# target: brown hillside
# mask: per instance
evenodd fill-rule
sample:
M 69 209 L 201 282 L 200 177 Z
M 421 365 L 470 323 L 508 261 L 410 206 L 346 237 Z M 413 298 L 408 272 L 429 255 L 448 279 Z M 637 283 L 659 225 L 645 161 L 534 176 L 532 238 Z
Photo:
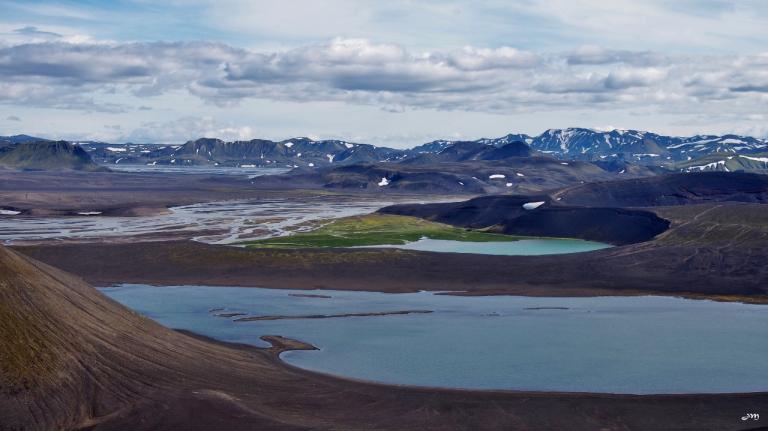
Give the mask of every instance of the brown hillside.
M 642 396 L 508 392 L 482 392 L 421 389 L 361 383 L 306 372 L 282 364 L 271 351 L 213 342 L 171 331 L 120 306 L 75 277 L 0 247 L 0 408 L 0 430 L 293 430 L 447 430 L 451 429 L 482 430 L 656 430 L 742 430 L 750 427 L 739 419 L 745 412 L 758 411 L 768 404 L 768 394 L 663 396 Z

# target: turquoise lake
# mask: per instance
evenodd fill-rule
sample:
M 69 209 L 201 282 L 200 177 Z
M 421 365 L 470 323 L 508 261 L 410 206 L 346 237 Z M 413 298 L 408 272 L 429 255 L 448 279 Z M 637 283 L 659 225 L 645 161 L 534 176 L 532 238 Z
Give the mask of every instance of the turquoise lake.
M 321 350 L 310 352 L 286 352 L 281 356 L 286 362 L 310 370 L 353 378 L 396 384 L 459 388 L 624 393 L 708 393 L 768 391 L 768 306 L 649 296 L 637 297 L 544 298 L 510 296 L 460 297 L 425 292 L 402 294 L 332 291 L 296 291 L 254 288 L 191 286 L 157 287 L 142 285 L 122 285 L 103 289 L 103 293 L 169 327 L 193 331 L 222 340 L 264 346 L 260 335 L 282 335 L 314 344 Z M 237 322 L 217 316 L 210 309 L 244 313 L 252 316 L 362 313 L 407 310 L 433 310 L 427 314 Z M 320 294 L 331 298 L 296 297 L 290 294 Z
M 552 238 L 530 239 L 525 239 L 514 241 L 476 242 L 432 239 L 428 238 L 422 238 L 418 240 L 400 245 L 386 245 L 366 246 L 362 248 L 396 248 L 421 251 L 482 254 L 495 255 L 541 255 L 574 253 L 592 251 L 610 247 L 611 245 L 602 243 L 575 239 L 556 239 Z

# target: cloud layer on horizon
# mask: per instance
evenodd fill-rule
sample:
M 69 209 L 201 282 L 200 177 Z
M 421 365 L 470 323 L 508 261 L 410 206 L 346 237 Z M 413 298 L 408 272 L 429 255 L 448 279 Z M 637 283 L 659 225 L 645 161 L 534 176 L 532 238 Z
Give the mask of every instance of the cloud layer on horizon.
M 207 102 L 222 106 L 232 105 L 246 99 L 302 101 L 337 101 L 378 106 L 390 110 L 417 108 L 487 112 L 535 111 L 552 107 L 584 106 L 605 109 L 657 106 L 661 110 L 683 105 L 694 111 L 703 104 L 734 99 L 746 106 L 765 106 L 768 99 L 768 53 L 752 55 L 680 56 L 650 52 L 620 51 L 589 45 L 569 52 L 549 54 L 524 51 L 509 47 L 489 48 L 468 47 L 444 52 L 412 52 L 401 46 L 358 39 L 335 39 L 325 43 L 266 53 L 210 42 L 78 43 L 47 41 L 0 46 L 0 103 L 111 111 L 135 108 L 100 103 L 98 95 L 125 92 L 137 97 L 150 97 L 181 89 Z

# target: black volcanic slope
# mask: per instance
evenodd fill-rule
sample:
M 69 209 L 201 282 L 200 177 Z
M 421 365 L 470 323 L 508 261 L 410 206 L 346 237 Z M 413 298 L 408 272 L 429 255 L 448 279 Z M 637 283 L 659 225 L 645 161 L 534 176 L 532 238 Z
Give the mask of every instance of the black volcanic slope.
M 561 191 L 552 195 L 562 203 L 572 205 L 593 206 L 644 207 L 698 203 L 731 201 L 740 202 L 768 202 L 768 176 L 750 173 L 724 172 L 703 172 L 701 173 L 684 173 L 607 182 L 578 185 Z
M 546 195 L 533 196 L 487 196 L 460 202 L 429 204 L 404 204 L 382 208 L 379 212 L 390 214 L 413 216 L 458 226 L 478 229 L 489 228 L 493 231 L 514 235 L 579 238 L 621 245 L 647 241 L 669 228 L 669 222 L 650 212 L 615 208 L 592 208 L 556 206 Z M 535 209 L 525 209 L 522 205 L 533 202 L 545 202 Z
M 526 143 L 519 141 L 514 141 L 490 151 L 486 152 L 482 155 L 483 160 L 500 160 L 512 157 L 529 157 L 535 153 Z
M 487 228 L 504 233 L 522 235 L 581 238 L 619 244 L 630 244 L 649 240 L 669 228 L 669 222 L 647 211 L 621 209 L 627 207 L 650 207 L 715 202 L 768 202 L 768 176 L 745 173 L 705 172 L 701 173 L 675 174 L 577 185 L 554 193 L 550 197 L 542 195 L 514 196 L 486 196 L 464 202 L 420 205 L 398 205 L 381 209 L 383 213 L 415 216 L 458 226 L 474 228 Z M 523 210 L 523 203 L 543 201 L 544 205 L 532 210 Z
M 12 169 L 45 170 L 84 170 L 88 171 L 105 170 L 93 161 L 88 153 L 78 146 L 65 141 L 39 141 L 35 142 L 19 143 L 0 148 L 0 166 Z

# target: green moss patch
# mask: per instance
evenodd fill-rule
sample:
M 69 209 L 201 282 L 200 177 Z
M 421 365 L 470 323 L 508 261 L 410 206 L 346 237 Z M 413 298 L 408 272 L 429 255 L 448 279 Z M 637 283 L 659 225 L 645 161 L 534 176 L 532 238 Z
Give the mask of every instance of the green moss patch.
M 296 234 L 288 236 L 246 242 L 247 247 L 266 248 L 346 247 L 385 245 L 398 245 L 419 240 L 424 237 L 432 239 L 480 242 L 505 241 L 515 241 L 522 238 L 512 236 L 458 228 L 443 224 L 412 217 L 380 214 L 370 214 L 370 215 L 351 217 L 339 219 L 310 232 Z

